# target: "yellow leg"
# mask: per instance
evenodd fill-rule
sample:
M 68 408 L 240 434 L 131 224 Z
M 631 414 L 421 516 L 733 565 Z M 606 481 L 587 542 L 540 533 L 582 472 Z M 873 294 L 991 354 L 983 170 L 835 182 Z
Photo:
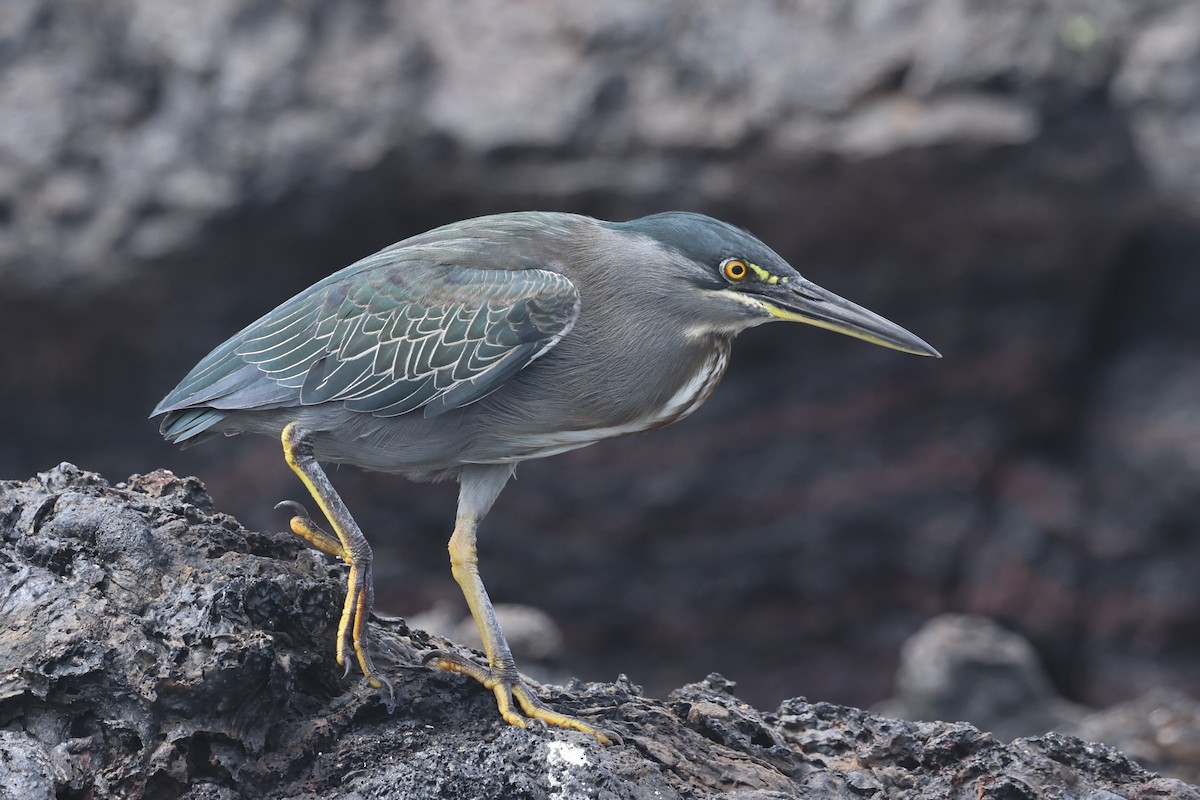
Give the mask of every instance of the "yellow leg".
M 550 725 L 577 730 L 595 737 L 601 744 L 621 743 L 620 737 L 575 718 L 555 711 L 541 701 L 519 675 L 514 660 L 478 571 L 476 544 L 476 530 L 479 519 L 487 509 L 509 475 L 510 469 L 492 492 L 483 492 L 486 501 L 481 507 L 471 500 L 467 474 L 462 478 L 464 490 L 454 532 L 449 542 L 449 550 L 453 574 L 465 597 L 482 640 L 489 665 L 484 666 L 452 651 L 434 651 L 425 656 L 424 661 L 443 669 L 468 675 L 492 691 L 495 696 L 500 714 L 506 722 L 524 728 L 527 718 L 539 719 Z M 514 707 L 514 700 L 524 715 L 519 714 Z
M 364 675 L 374 688 L 391 685 L 378 674 L 371 659 L 366 622 L 370 614 L 373 601 L 373 583 L 371 571 L 372 553 L 365 538 L 314 456 L 309 432 L 292 422 L 283 429 L 281 438 L 286 461 L 305 485 L 330 524 L 335 535 L 330 535 L 317 526 L 298 504 L 287 502 L 278 505 L 291 507 L 295 513 L 290 522 L 291 531 L 319 549 L 343 559 L 350 566 L 347 591 L 339 623 L 336 660 L 349 671 L 351 648 Z

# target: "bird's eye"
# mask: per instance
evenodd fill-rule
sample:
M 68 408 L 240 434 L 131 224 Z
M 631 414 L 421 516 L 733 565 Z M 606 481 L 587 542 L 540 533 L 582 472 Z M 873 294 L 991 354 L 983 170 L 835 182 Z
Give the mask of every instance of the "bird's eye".
M 740 282 L 748 275 L 748 269 L 746 263 L 740 259 L 733 258 L 723 261 L 721 267 L 721 271 L 725 278 L 733 282 Z

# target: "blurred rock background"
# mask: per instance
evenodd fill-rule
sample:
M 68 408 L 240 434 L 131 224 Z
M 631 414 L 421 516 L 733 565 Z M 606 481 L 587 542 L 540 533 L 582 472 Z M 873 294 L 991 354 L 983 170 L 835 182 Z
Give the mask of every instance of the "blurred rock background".
M 864 706 L 888 695 L 903 640 L 941 611 L 983 613 L 1028 638 L 1066 700 L 1095 707 L 1138 697 L 1153 686 L 1200 695 L 1200 4 L 1183 0 L 931 0 L 664 2 L 206 0 L 4 0 L 0 23 L 0 477 L 24 478 L 66 459 L 116 480 L 161 466 L 202 478 L 220 506 L 254 528 L 283 529 L 275 501 L 306 498 L 271 440 L 234 439 L 180 452 L 162 442 L 145 415 L 200 357 L 225 337 L 320 277 L 400 238 L 467 215 L 531 208 L 569 210 L 618 220 L 667 209 L 701 210 L 750 228 L 810 278 L 907 326 L 943 351 L 939 363 L 908 357 L 812 329 L 769 325 L 742 336 L 726 381 L 707 406 L 682 425 L 524 465 L 481 533 L 482 568 L 494 599 L 545 609 L 563 630 L 563 669 L 594 680 L 624 672 L 654 695 L 717 670 L 737 680 L 741 697 L 765 708 L 793 694 Z M 343 468 L 333 476 L 376 548 L 380 611 L 406 614 L 460 602 L 445 556 L 456 491 Z

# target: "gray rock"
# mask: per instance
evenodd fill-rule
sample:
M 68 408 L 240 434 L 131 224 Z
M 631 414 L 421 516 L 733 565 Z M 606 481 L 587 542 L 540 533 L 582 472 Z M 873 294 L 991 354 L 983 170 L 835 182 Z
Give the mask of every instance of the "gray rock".
M 1050 683 L 1030 642 L 985 618 L 966 615 L 941 615 L 928 622 L 905 643 L 896 679 L 896 695 L 875 708 L 886 715 L 915 720 L 963 720 L 1004 740 L 1024 736 L 1035 736 L 1052 730 L 1116 747 L 1147 768 L 1193 783 L 1200 781 L 1200 703 L 1180 692 L 1160 689 L 1103 710 L 1089 709 L 1066 701 Z
M 1150 18 L 1136 29 L 1112 82 L 1111 91 L 1114 102 L 1128 114 L 1135 144 L 1157 182 L 1197 210 L 1197 187 L 1200 183 L 1200 157 L 1195 142 L 1200 133 L 1200 7 L 1190 3 L 1165 4 L 1146 15 Z
M 99 476 L 63 464 L 27 482 L 0 482 L 0 567 L 9 578 L 0 585 L 0 664 L 11 665 L 0 700 L 0 791 L 11 797 L 98 796 L 140 798 L 410 798 L 581 797 L 634 798 L 733 797 L 928 798 L 970 796 L 1200 797 L 1195 788 L 1156 777 L 1111 748 L 1053 734 L 1006 745 L 966 724 L 898 722 L 850 708 L 793 699 L 768 715 L 737 699 L 733 682 L 715 674 L 674 691 L 665 702 L 648 699 L 626 681 L 543 689 L 555 706 L 620 731 L 626 744 L 603 747 L 587 735 L 535 726 L 523 731 L 500 721 L 490 695 L 468 679 L 420 667 L 416 651 L 449 645 L 387 618 L 370 622 L 381 660 L 396 683 L 394 700 L 340 675 L 331 655 L 341 571 L 289 534 L 255 534 L 215 509 L 198 481 L 159 471 L 110 488 Z M 146 554 L 141 581 L 121 586 L 122 558 Z
M 0 800 L 52 800 L 57 797 L 56 786 L 61 785 L 61 779 L 54 768 L 49 746 L 24 732 L 4 729 L 0 733 Z
M 872 158 L 941 146 L 993 149 L 1028 143 L 1043 131 L 1054 101 L 1076 102 L 1103 86 L 1116 68 L 1113 98 L 1136 119 L 1137 144 L 1164 184 L 1195 201 L 1187 169 L 1190 71 L 1200 24 L 1185 6 L 1137 16 L 1115 2 L 1082 2 L 1069 9 L 1038 3 L 992 8 L 967 2 L 879 4 L 864 2 L 730 8 L 713 3 L 674 2 L 598 10 L 583 0 L 541 8 L 478 0 L 454 9 L 402 2 L 339 5 L 221 0 L 193 9 L 146 0 L 107 0 L 82 6 L 69 0 L 23 0 L 9 4 L 1 21 L 9 64 L 0 80 L 0 196 L 6 208 L 0 234 L 0 279 L 17 286 L 54 288 L 81 281 L 111 285 L 165 256 L 203 245 L 214 223 L 307 193 L 314 223 L 336 202 L 337 188 L 369 171 L 388 175 L 393 187 L 418 186 L 420 204 L 467 192 L 486 205 L 530 196 L 552 205 L 586 192 L 715 201 L 731 191 L 730 155 L 775 151 L 775 159 Z M 1058 95 L 997 91 L 996 86 L 1056 86 Z M 392 190 L 398 208 L 415 208 L 412 200 Z M 691 157 L 696 151 L 715 154 L 708 164 Z M 1118 44 L 1132 37 L 1125 59 Z
M 880 707 L 885 713 L 907 719 L 922 720 L 967 721 L 1005 741 L 1022 736 L 1036 736 L 1078 722 L 1087 711 L 1062 699 L 1050 683 L 1030 642 L 983 617 L 966 615 L 942 615 L 929 621 L 903 645 L 896 681 L 897 697 Z
M 1180 692 L 1159 689 L 1151 691 L 1140 697 L 1088 715 L 1075 724 L 1065 728 L 1066 732 L 1086 739 L 1105 742 L 1120 749 L 1148 768 L 1185 780 L 1193 784 L 1200 783 L 1200 702 Z

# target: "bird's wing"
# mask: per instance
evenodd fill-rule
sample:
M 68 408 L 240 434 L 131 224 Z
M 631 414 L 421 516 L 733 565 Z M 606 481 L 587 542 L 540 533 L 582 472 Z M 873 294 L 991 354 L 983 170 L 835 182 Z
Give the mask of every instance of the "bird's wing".
M 217 409 L 269 408 L 339 402 L 351 410 L 388 417 L 423 408 L 432 417 L 482 398 L 557 343 L 572 327 L 579 311 L 579 296 L 573 284 L 561 274 L 537 268 L 487 269 L 439 263 L 418 247 L 387 249 L 319 283 L 245 329 L 201 361 L 154 413 L 204 406 Z

